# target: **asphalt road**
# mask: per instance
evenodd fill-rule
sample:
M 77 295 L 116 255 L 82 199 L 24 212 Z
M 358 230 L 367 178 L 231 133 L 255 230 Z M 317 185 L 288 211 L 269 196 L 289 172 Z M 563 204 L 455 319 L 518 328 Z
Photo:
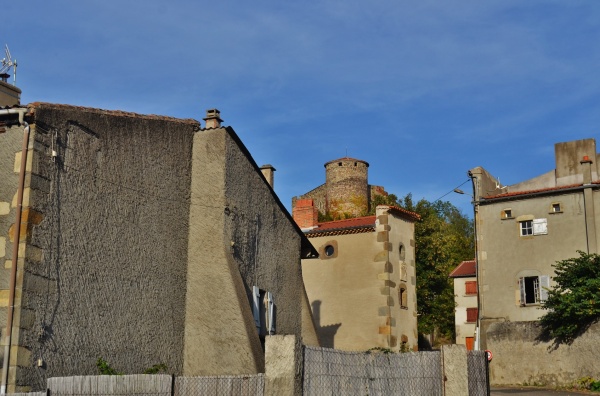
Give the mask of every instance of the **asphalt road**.
M 588 395 L 594 395 L 595 393 L 586 392 L 570 391 L 559 391 L 548 389 L 543 389 L 536 387 L 517 387 L 513 388 L 491 388 L 491 396 L 498 396 L 511 395 L 516 396 L 520 395 L 529 396 L 543 396 L 547 395 L 554 396 L 565 396 Z

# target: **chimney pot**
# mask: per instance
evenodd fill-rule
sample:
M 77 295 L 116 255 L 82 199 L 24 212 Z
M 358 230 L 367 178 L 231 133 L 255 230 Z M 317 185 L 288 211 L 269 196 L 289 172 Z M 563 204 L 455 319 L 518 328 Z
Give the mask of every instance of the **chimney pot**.
M 220 128 L 223 121 L 220 117 L 220 112 L 218 109 L 214 108 L 215 109 L 210 109 L 206 111 L 206 117 L 202 119 L 206 122 L 206 129 L 216 128 Z

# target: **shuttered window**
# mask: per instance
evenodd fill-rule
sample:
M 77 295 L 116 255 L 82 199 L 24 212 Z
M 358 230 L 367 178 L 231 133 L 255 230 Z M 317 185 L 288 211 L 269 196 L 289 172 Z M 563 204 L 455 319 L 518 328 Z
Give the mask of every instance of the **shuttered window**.
M 478 311 L 478 309 L 476 308 L 468 308 L 466 309 L 467 315 L 467 322 L 469 323 L 473 323 L 477 321 Z
M 477 294 L 477 285 L 476 281 L 466 281 L 465 284 L 465 294 L 470 295 Z

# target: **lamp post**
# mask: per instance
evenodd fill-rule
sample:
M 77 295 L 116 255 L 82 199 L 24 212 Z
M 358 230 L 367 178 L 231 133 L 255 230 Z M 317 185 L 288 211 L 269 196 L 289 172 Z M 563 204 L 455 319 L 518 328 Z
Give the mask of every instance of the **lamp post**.
M 474 350 L 480 350 L 480 312 L 481 314 L 480 305 L 480 287 L 479 268 L 477 235 L 478 201 L 475 197 L 476 193 L 476 178 L 471 171 L 468 171 L 468 177 L 472 180 L 473 190 L 473 195 L 467 194 L 462 190 L 458 188 L 454 188 L 453 192 L 463 195 L 470 195 L 472 199 L 473 211 L 473 229 L 474 239 L 475 261 L 476 278 L 477 296 L 477 319 L 475 333 L 475 341 Z

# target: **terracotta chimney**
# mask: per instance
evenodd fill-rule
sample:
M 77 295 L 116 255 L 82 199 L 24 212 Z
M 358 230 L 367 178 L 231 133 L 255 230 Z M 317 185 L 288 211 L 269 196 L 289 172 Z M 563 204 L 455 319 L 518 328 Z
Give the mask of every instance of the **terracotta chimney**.
M 206 118 L 202 118 L 206 123 L 206 129 L 216 128 L 220 128 L 223 121 L 220 117 L 220 111 L 217 109 L 209 109 L 206 113 Z
M 274 172 L 277 170 L 272 166 L 273 165 L 267 164 L 260 167 L 262 173 L 265 178 L 271 187 L 272 188 L 274 188 Z
M 293 218 L 298 225 L 302 229 L 311 229 L 318 225 L 318 209 L 314 205 L 314 199 L 298 199 L 293 209 Z

